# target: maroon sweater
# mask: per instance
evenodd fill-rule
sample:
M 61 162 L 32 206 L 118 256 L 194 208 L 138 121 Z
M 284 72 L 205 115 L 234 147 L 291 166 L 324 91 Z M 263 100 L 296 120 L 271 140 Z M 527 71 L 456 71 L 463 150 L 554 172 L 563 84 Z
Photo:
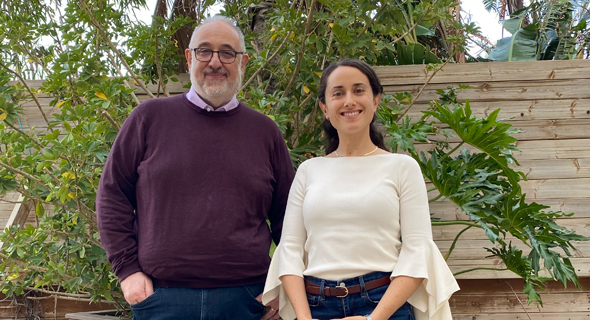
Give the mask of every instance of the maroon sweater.
M 96 204 L 101 240 L 116 275 L 122 280 L 135 272 L 142 271 L 153 279 L 156 286 L 205 288 L 244 285 L 264 282 L 270 261 L 268 253 L 272 238 L 278 244 L 288 193 L 294 174 L 292 163 L 282 135 L 275 123 L 266 116 L 240 103 L 238 108 L 225 112 L 208 112 L 192 104 L 184 94 L 168 98 L 150 99 L 140 104 L 124 123 L 110 153 L 100 180 Z M 265 220 L 266 216 L 271 222 L 270 230 Z

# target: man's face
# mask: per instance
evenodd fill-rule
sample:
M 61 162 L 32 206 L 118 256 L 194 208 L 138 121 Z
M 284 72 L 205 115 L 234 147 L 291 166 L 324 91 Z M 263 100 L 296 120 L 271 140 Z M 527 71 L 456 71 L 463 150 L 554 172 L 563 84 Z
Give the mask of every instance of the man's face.
M 208 62 L 203 62 L 196 59 L 194 51 L 187 49 L 185 52 L 189 66 L 191 82 L 200 96 L 214 107 L 218 107 L 230 101 L 233 96 L 237 93 L 241 84 L 242 76 L 249 57 L 245 54 L 238 54 L 234 63 L 222 63 L 219 59 L 218 53 L 214 53 L 212 59 Z M 190 48 L 200 48 L 209 49 L 214 51 L 225 50 L 242 51 L 239 36 L 237 32 L 233 27 L 222 21 L 213 21 L 199 27 Z

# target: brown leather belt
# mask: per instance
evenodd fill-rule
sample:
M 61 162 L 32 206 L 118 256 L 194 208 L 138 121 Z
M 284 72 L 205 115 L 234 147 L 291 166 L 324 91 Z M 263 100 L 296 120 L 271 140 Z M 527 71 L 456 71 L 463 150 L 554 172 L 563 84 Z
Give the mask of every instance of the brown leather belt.
M 324 296 L 334 296 L 339 298 L 343 298 L 350 294 L 353 294 L 361 292 L 361 288 L 360 284 L 347 287 L 340 286 L 334 287 L 324 287 Z M 383 286 L 390 284 L 391 280 L 389 276 L 381 278 L 367 282 L 365 282 L 365 290 L 371 290 Z M 321 287 L 318 285 L 306 279 L 305 280 L 306 293 L 317 295 L 321 295 Z

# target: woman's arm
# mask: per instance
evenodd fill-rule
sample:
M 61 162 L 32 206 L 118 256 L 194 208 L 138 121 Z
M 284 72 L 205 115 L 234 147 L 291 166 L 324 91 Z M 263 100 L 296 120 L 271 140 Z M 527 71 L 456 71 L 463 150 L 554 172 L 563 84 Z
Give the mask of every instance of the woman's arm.
M 284 287 L 288 297 L 295 312 L 298 320 L 312 320 L 311 313 L 306 294 L 304 281 L 301 277 L 293 275 L 282 275 L 280 279 Z
M 421 284 L 424 279 L 420 278 L 415 278 L 404 276 L 398 276 L 393 279 L 385 293 L 375 309 L 370 315 L 373 320 L 386 320 L 390 318 L 409 298 L 417 289 Z M 347 317 L 342 319 L 332 319 L 335 320 L 366 320 L 366 318 L 362 316 L 355 316 L 351 317 Z
M 421 284 L 424 279 L 420 278 L 415 278 L 404 276 L 397 276 L 392 281 L 382 298 L 375 309 L 371 314 L 372 320 L 385 320 L 390 318 L 409 298 L 417 289 Z

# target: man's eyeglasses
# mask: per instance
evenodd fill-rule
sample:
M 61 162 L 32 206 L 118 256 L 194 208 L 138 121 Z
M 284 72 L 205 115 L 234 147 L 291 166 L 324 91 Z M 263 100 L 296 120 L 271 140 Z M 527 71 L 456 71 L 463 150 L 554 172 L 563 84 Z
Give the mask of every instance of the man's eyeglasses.
M 194 51 L 197 60 L 203 62 L 208 62 L 212 60 L 214 53 L 217 53 L 219 58 L 220 62 L 226 64 L 230 64 L 235 61 L 238 54 L 244 54 L 244 52 L 239 52 L 232 50 L 222 50 L 216 51 L 208 49 L 202 48 L 188 48 Z

